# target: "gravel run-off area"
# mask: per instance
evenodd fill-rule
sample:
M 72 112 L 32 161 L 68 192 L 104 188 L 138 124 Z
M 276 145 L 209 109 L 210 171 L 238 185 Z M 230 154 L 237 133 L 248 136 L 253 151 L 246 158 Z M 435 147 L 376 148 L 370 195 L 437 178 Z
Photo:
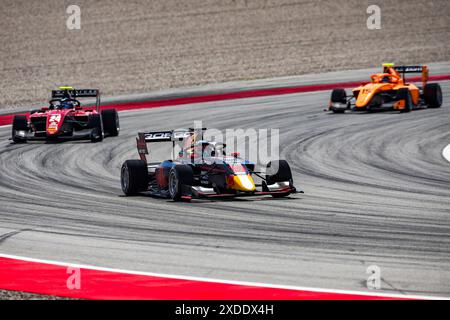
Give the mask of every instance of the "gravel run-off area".
M 450 2 L 446 0 L 425 1 L 417 0 L 316 0 L 171 0 L 149 1 L 142 0 L 76 1 L 81 10 L 81 30 L 68 30 L 66 8 L 73 3 L 67 0 L 3 0 L 0 9 L 0 109 L 27 108 L 44 104 L 49 97 L 49 91 L 60 85 L 101 88 L 104 96 L 157 91 L 164 89 L 230 81 L 254 79 L 378 66 L 385 61 L 408 64 L 450 60 Z M 381 10 L 381 30 L 368 30 L 368 5 L 378 5 Z

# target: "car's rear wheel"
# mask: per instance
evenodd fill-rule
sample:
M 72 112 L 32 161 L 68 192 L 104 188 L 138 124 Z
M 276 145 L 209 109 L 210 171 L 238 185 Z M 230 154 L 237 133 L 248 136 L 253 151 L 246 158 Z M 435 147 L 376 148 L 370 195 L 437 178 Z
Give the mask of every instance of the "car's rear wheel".
M 104 132 L 108 134 L 110 136 L 118 136 L 119 134 L 120 129 L 119 118 L 117 110 L 113 109 L 108 109 L 101 112 L 103 125 Z
M 147 191 L 149 182 L 148 171 L 147 163 L 142 160 L 126 160 L 122 166 L 121 171 L 121 185 L 123 193 L 128 196 L 136 195 L 140 192 Z
M 88 125 L 88 127 L 92 129 L 91 132 L 90 136 L 91 142 L 100 142 L 103 140 L 104 134 L 103 128 L 102 121 L 100 114 L 93 114 L 89 116 Z
M 437 108 L 441 107 L 442 103 L 442 91 L 440 85 L 436 83 L 430 83 L 425 86 L 424 90 L 424 94 L 425 102 L 429 108 Z
M 171 168 L 169 175 L 168 184 L 169 193 L 170 197 L 175 201 L 180 201 L 190 199 L 187 197 L 183 197 L 191 187 L 193 182 L 193 172 L 192 168 L 188 165 L 176 165 Z
M 16 143 L 26 142 L 26 136 L 21 136 L 19 135 L 19 131 L 23 131 L 28 132 L 29 130 L 27 117 L 22 115 L 17 115 L 13 117 L 12 130 L 12 140 Z

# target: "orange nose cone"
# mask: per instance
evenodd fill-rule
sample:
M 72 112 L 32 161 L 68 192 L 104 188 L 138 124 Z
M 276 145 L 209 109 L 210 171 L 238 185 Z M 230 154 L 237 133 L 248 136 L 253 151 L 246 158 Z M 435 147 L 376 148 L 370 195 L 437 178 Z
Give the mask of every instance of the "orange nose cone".
M 250 192 L 255 191 L 256 187 L 252 177 L 248 174 L 242 174 L 240 175 L 234 175 L 233 178 L 231 185 L 231 189 L 239 191 Z

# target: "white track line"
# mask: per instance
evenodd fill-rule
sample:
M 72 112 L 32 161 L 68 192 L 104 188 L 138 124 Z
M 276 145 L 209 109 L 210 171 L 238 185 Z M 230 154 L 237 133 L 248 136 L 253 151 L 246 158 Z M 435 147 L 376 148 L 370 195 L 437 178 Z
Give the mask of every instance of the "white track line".
M 245 286 L 249 286 L 269 288 L 306 291 L 321 293 L 356 295 L 360 295 L 376 297 L 399 298 L 426 300 L 450 300 L 450 297 L 425 296 L 396 294 L 378 293 L 358 291 L 317 288 L 281 285 L 253 282 L 238 281 L 218 279 L 177 275 L 165 274 L 117 269 L 78 264 L 47 260 L 24 257 L 0 253 L 0 257 L 32 262 L 46 264 L 68 267 L 73 267 L 83 269 L 87 269 L 108 272 L 122 273 L 135 275 L 139 275 L 153 277 L 159 277 L 173 279 L 178 279 L 192 281 L 209 282 Z
M 443 149 L 442 154 L 445 159 L 450 162 L 450 144 L 448 145 Z

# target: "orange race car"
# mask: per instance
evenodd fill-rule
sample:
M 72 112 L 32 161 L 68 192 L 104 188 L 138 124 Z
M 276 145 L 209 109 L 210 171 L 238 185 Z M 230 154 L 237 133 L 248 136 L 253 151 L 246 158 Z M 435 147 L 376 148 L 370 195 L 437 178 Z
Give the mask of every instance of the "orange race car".
M 442 92 L 439 83 L 427 83 L 428 79 L 428 70 L 427 66 L 395 66 L 391 63 L 385 63 L 383 66 L 383 72 L 371 75 L 371 82 L 362 85 L 352 90 L 353 94 L 348 96 L 343 88 L 336 88 L 332 92 L 328 110 L 337 113 L 343 113 L 347 110 L 358 111 L 363 111 L 398 110 L 401 112 L 408 112 L 415 109 L 424 108 L 439 108 L 442 103 Z M 418 87 L 411 83 L 407 83 L 405 76 L 406 73 L 422 73 L 422 87 Z

